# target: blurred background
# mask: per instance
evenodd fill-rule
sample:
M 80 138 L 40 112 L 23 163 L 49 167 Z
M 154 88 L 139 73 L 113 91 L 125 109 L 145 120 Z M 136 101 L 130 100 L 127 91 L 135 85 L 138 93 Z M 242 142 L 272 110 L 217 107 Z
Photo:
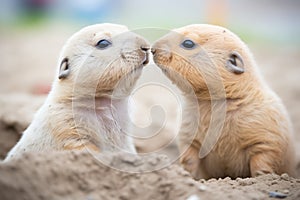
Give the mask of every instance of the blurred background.
M 225 26 L 241 37 L 250 47 L 262 72 L 270 85 L 279 95 L 283 100 L 291 116 L 294 125 L 297 141 L 300 141 L 300 108 L 299 104 L 300 96 L 300 86 L 299 82 L 300 76 L 300 0 L 263 0 L 259 1 L 237 0 L 186 0 L 182 1 L 166 0 L 153 0 L 149 1 L 131 0 L 1 0 L 0 13 L 0 101 L 1 105 L 0 114 L 1 119 L 0 146 L 4 146 L 1 155 L 8 150 L 31 120 L 34 112 L 42 103 L 55 76 L 57 61 L 60 50 L 67 38 L 84 26 L 96 23 L 110 22 L 127 25 L 131 30 L 148 28 L 171 29 L 194 23 L 207 23 Z M 154 91 L 137 95 L 140 118 L 143 122 L 143 110 L 154 104 L 161 104 L 165 106 L 165 112 L 164 117 L 168 117 L 167 124 L 160 135 L 165 139 L 156 139 L 146 144 L 142 141 L 136 142 L 140 152 L 147 152 L 163 145 L 175 135 L 178 122 L 177 115 L 179 111 L 176 99 L 170 97 L 164 92 L 158 91 L 154 88 L 147 88 Z M 171 84 L 154 66 L 145 69 L 140 81 L 150 80 L 154 77 L 164 83 Z M 152 122 L 160 124 L 162 115 L 160 111 L 152 115 Z M 9 131 L 20 134 L 18 136 L 14 136 L 11 143 L 8 142 Z M 158 38 L 150 38 L 154 40 Z

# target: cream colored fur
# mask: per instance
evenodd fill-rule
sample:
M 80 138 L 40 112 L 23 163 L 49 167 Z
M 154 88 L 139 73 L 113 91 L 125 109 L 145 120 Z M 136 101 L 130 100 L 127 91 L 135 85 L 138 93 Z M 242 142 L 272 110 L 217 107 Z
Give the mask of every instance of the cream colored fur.
M 134 153 L 136 152 L 131 138 L 126 135 L 128 129 L 130 106 L 128 103 L 128 96 L 141 73 L 142 68 L 147 61 L 147 53 L 145 49 L 149 48 L 148 43 L 144 39 L 128 30 L 125 26 L 110 24 L 98 24 L 86 27 L 73 35 L 66 43 L 61 53 L 58 64 L 58 75 L 59 73 L 60 64 L 64 58 L 68 58 L 70 72 L 68 76 L 60 79 L 56 76 L 52 86 L 52 89 L 45 102 L 35 115 L 34 120 L 23 134 L 21 139 L 9 153 L 6 160 L 19 156 L 23 153 L 29 151 L 45 151 L 81 149 L 88 149 L 96 152 L 111 151 L 118 151 L 122 150 Z M 103 49 L 97 49 L 96 44 L 103 39 L 109 40 L 113 43 L 110 47 Z
M 194 104 L 190 101 L 190 97 L 186 95 L 183 120 L 178 142 L 181 153 L 181 163 L 196 179 L 203 178 L 216 178 L 229 176 L 233 178 L 255 176 L 264 173 L 275 173 L 280 174 L 285 172 L 294 175 L 295 162 L 292 129 L 288 115 L 284 106 L 279 98 L 267 85 L 261 76 L 251 53 L 247 46 L 234 34 L 225 28 L 216 26 L 202 24 L 204 25 L 191 25 L 174 30 L 161 38 L 153 45 L 154 61 L 177 86 L 184 92 L 188 87 L 178 78 L 178 74 L 189 83 L 197 98 L 199 104 Z M 212 101 L 220 102 L 219 108 L 225 108 L 225 119 L 222 130 L 211 134 L 219 136 L 209 152 L 200 158 L 200 150 L 204 152 L 211 145 L 204 142 L 211 120 L 217 120 L 218 115 L 212 119 Z M 226 69 L 225 65 L 232 51 L 238 52 L 243 59 L 245 72 L 241 74 L 236 74 Z M 186 38 L 196 42 L 195 49 L 184 49 L 180 45 Z M 195 134 L 192 130 L 197 116 L 194 112 L 200 112 L 198 129 Z M 220 80 L 222 87 L 216 81 Z M 212 130 L 217 131 L 216 125 Z M 221 109 L 217 112 L 222 114 Z M 225 95 L 222 96 L 222 90 Z M 205 82 L 204 76 L 207 78 Z

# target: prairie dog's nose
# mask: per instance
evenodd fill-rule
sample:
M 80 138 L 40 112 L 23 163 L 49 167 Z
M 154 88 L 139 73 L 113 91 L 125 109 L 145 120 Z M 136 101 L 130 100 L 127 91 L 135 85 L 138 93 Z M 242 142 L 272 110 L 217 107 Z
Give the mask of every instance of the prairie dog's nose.
M 159 43 L 155 43 L 151 48 L 151 53 L 153 54 L 154 58 L 157 57 L 158 57 L 162 56 L 166 58 L 170 58 L 172 55 L 172 51 L 169 49 L 171 48 L 168 44 L 168 43 L 165 44 L 160 42 Z
M 151 53 L 154 55 L 156 53 L 156 49 L 152 47 L 151 49 Z
M 139 48 L 141 48 L 141 50 L 147 52 L 150 48 L 151 47 L 147 45 L 143 45 Z

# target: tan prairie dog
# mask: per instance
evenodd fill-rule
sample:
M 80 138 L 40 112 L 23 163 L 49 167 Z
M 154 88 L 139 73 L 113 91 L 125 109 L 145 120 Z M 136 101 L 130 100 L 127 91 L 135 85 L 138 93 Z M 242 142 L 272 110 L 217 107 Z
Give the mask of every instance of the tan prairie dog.
M 127 127 L 129 119 L 130 105 L 128 105 L 128 96 L 133 88 L 136 81 L 141 74 L 143 66 L 148 63 L 148 52 L 149 46 L 146 40 L 134 33 L 129 31 L 126 26 L 111 24 L 96 24 L 84 28 L 72 36 L 66 43 L 61 53 L 58 64 L 58 72 L 53 83 L 52 88 L 45 102 L 35 115 L 33 121 L 23 134 L 20 140 L 8 154 L 6 160 L 16 157 L 27 151 L 81 150 L 86 148 L 96 152 L 125 150 L 124 151 L 136 153 L 133 143 L 131 138 L 126 135 Z
M 152 49 L 155 63 L 160 67 L 167 77 L 182 90 L 185 101 L 182 125 L 178 142 L 181 155 L 180 161 L 186 170 L 190 172 L 194 178 L 220 178 L 228 176 L 233 178 L 255 176 L 266 173 L 288 173 L 294 176 L 294 151 L 292 137 L 292 130 L 288 115 L 280 99 L 267 85 L 260 74 L 252 55 L 246 45 L 234 34 L 225 28 L 217 26 L 203 24 L 201 25 L 189 25 L 172 31 L 155 42 Z M 192 132 L 194 121 L 197 120 L 194 113 L 199 113 L 198 124 L 195 133 Z M 190 86 L 197 100 L 192 103 L 190 93 L 186 92 Z M 210 127 L 210 123 L 219 120 L 221 124 L 216 123 Z M 217 119 L 224 113 L 224 120 Z M 217 114 L 213 115 L 213 108 Z M 211 135 L 207 135 L 209 129 Z M 184 84 L 184 80 L 189 84 Z M 205 143 L 206 135 L 208 139 Z

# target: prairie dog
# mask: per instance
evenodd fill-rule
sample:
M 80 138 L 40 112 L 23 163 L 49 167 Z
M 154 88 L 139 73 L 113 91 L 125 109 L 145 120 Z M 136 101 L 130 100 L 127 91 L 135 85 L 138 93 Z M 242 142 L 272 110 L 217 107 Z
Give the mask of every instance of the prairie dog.
M 134 33 L 130 32 L 125 26 L 105 23 L 88 26 L 76 33 L 67 41 L 62 50 L 58 63 L 58 70 L 50 92 L 45 102 L 35 115 L 33 121 L 24 132 L 20 140 L 8 154 L 6 160 L 16 157 L 28 151 L 79 150 L 86 148 L 95 152 L 114 151 L 122 150 L 134 153 L 136 152 L 132 141 L 125 133 L 129 119 L 130 105 L 128 105 L 128 96 L 133 88 L 136 81 L 141 74 L 143 66 L 148 63 L 148 53 L 149 45 L 146 40 Z
M 185 96 L 186 104 L 184 108 L 184 115 L 178 143 L 181 154 L 180 162 L 183 166 L 195 179 L 204 178 L 222 178 L 228 176 L 233 178 L 255 176 L 265 173 L 287 173 L 294 175 L 295 154 L 292 139 L 293 135 L 290 121 L 285 108 L 279 98 L 267 85 L 260 74 L 250 50 L 236 35 L 223 27 L 202 24 L 200 25 L 190 25 L 172 31 L 156 41 L 152 48 L 154 62 L 160 67 L 167 77 L 171 80 L 182 90 L 184 96 L 187 85 L 177 78 L 179 76 L 186 80 L 196 96 L 196 105 L 191 103 L 189 96 Z M 190 131 L 194 119 L 192 114 L 198 110 L 200 114 L 198 127 L 195 134 Z M 220 108 L 224 108 L 224 120 L 212 127 L 209 127 L 211 121 L 217 120 L 222 113 Z M 207 134 L 209 129 L 213 130 L 209 136 Z M 213 108 L 217 114 L 213 117 Z M 208 142 L 204 143 L 207 136 Z

